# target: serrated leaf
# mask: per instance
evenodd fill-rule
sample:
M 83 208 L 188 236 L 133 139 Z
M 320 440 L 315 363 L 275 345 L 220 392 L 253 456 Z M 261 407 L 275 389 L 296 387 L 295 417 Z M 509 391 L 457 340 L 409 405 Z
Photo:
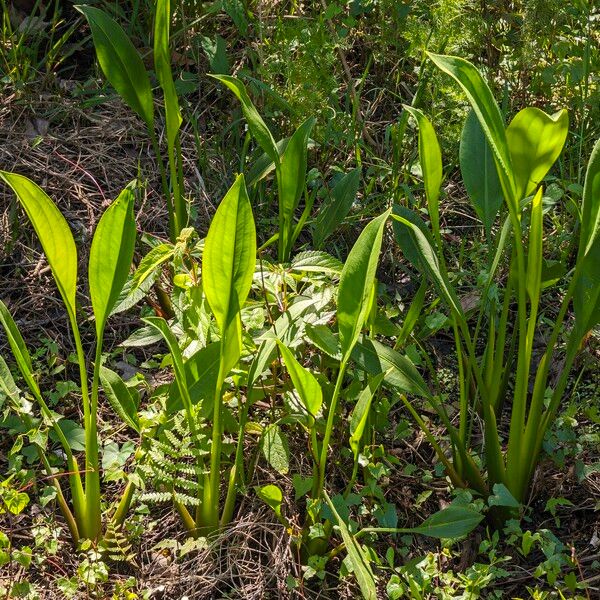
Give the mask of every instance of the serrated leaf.
M 329 273 L 335 275 L 339 275 L 342 271 L 343 267 L 343 263 L 326 252 L 318 251 L 304 251 L 295 256 L 291 263 L 290 270 L 300 272 L 306 272 Z
M 287 474 L 289 471 L 289 447 L 287 438 L 277 425 L 271 425 L 265 430 L 262 442 L 262 448 L 264 456 L 270 465 L 280 474 Z

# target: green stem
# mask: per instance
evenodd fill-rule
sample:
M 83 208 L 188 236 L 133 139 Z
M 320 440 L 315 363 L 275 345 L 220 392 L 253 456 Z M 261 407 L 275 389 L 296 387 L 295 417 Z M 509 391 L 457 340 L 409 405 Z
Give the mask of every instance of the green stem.
M 331 438 L 338 400 L 342 386 L 347 364 L 348 358 L 342 359 L 329 409 L 327 421 L 320 456 L 318 472 L 318 477 L 316 481 L 316 487 L 313 483 L 313 499 L 320 499 L 323 491 L 329 443 Z
M 79 532 L 77 524 L 72 512 L 69 508 L 62 491 L 59 481 L 53 472 L 48 460 L 42 448 L 37 445 L 37 453 L 44 466 L 46 472 L 51 478 L 52 483 L 56 491 L 57 496 L 56 496 L 61 512 L 67 523 L 74 544 L 76 545 L 79 541 Z
M 87 419 L 84 410 L 85 432 L 85 453 L 86 457 L 85 470 L 85 480 L 86 526 L 83 534 L 93 540 L 99 539 L 101 532 L 101 521 L 99 461 L 97 426 L 97 414 L 99 379 L 102 355 L 102 343 L 103 331 L 100 332 L 96 343 L 91 400 L 88 392 L 86 364 L 78 328 L 74 330 L 76 347 L 82 382 L 81 387 L 84 404 L 88 406 Z
M 222 389 L 225 378 L 227 374 L 224 369 L 226 359 L 225 354 L 226 340 L 222 336 L 220 350 L 220 362 L 219 371 L 215 388 L 213 412 L 212 439 L 210 461 L 210 469 L 208 477 L 209 486 L 205 487 L 203 505 L 204 525 L 209 533 L 218 527 L 220 475 L 222 440 Z
M 158 140 L 154 131 L 149 130 L 153 150 L 158 161 L 161 180 L 161 188 L 166 201 L 169 218 L 169 236 L 172 243 L 176 242 L 178 235 L 176 229 L 175 216 L 170 192 L 167 180 L 166 171 Z

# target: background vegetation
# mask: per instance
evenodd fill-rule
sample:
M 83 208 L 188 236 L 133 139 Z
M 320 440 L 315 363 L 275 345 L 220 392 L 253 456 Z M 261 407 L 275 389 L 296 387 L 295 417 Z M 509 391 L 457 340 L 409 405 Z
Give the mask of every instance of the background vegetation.
M 482 446 L 484 416 L 465 342 L 457 342 L 458 311 L 473 331 L 481 309 L 485 333 L 475 351 L 483 365 L 492 304 L 500 310 L 511 272 L 509 250 L 494 275 L 491 264 L 506 210 L 486 228 L 471 201 L 461 157 L 463 126 L 471 108 L 461 87 L 428 58 L 426 52 L 463 57 L 475 65 L 489 86 L 507 123 L 525 107 L 569 112 L 564 147 L 544 179 L 539 204 L 543 287 L 529 360 L 536 370 L 550 340 L 558 353 L 547 365 L 550 392 L 560 379 L 568 336 L 576 321 L 576 308 L 559 317 L 586 224 L 581 214 L 587 166 L 600 133 L 600 9 L 594 1 L 354 0 L 347 2 L 174 1 L 90 2 L 78 10 L 68 1 L 3 0 L 0 36 L 0 170 L 4 172 L 0 206 L 0 337 L 0 598 L 356 598 L 373 588 L 380 598 L 593 598 L 598 596 L 600 479 L 600 333 L 595 322 L 580 344 L 556 416 L 547 429 L 529 493 L 519 497 L 510 484 L 478 489 L 472 474 L 490 468 Z M 27 176 L 55 202 L 71 233 L 62 238 L 55 266 L 43 240 L 49 227 L 31 228 L 25 194 L 10 172 Z M 101 25 L 96 8 L 119 24 L 139 57 L 124 64 L 145 81 L 124 93 L 98 49 Z M 461 306 L 454 311 L 429 271 L 408 250 L 400 222 L 380 218 L 392 205 L 397 216 L 415 215 L 431 235 L 431 247 Z M 71 234 L 79 275 L 71 314 L 56 290 L 56 265 L 66 257 Z M 423 111 L 438 136 L 442 166 L 437 187 L 418 141 L 427 125 L 402 105 Z M 11 345 L 11 319 L 29 349 L 32 387 Z M 132 218 L 123 205 L 134 208 L 137 239 L 131 272 L 120 298 L 111 292 L 128 272 Z M 112 289 L 92 280 L 100 256 L 109 262 L 114 250 Z M 464 449 L 475 465 L 469 473 L 451 428 L 462 431 L 463 415 L 472 436 Z M 535 209 L 523 208 L 523 238 L 530 248 Z M 517 321 L 516 301 L 507 306 L 507 350 Z M 106 215 L 122 215 L 111 237 L 98 225 Z M 235 284 L 221 279 L 227 255 L 238 270 Z M 499 424 L 499 446 L 509 446 L 509 421 Z M 506 390 L 519 385 L 507 361 Z M 470 486 L 457 485 L 445 456 Z M 533 396 L 535 383 L 525 376 L 520 383 Z M 425 388 L 446 408 L 438 413 Z M 541 405 L 549 407 L 551 394 L 540 393 Z

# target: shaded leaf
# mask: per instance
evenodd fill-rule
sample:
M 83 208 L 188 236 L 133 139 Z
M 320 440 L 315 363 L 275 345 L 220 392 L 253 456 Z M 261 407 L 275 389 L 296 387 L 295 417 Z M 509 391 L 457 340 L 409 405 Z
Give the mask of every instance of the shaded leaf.
M 497 172 L 491 148 L 475 112 L 471 110 L 465 121 L 462 131 L 460 145 L 460 166 L 462 178 L 471 202 L 483 224 L 488 235 L 502 204 L 503 200 L 501 185 Z
M 154 118 L 152 92 L 149 79 L 141 57 L 121 27 L 102 10 L 88 5 L 80 5 L 76 7 L 86 18 L 90 26 L 98 61 L 108 81 L 115 89 L 119 95 L 145 122 L 151 131 L 154 126 Z
M 359 167 L 342 176 L 332 189 L 329 200 L 322 205 L 317 215 L 313 228 L 313 244 L 315 248 L 320 249 L 325 241 L 336 229 L 343 221 L 348 214 L 356 198 L 360 182 L 361 171 Z

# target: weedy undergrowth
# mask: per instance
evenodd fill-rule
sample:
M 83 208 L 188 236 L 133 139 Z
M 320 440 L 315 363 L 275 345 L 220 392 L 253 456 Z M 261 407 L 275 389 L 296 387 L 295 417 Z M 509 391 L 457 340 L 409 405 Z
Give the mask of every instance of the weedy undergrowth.
M 477 319 L 473 327 L 451 282 L 444 258 L 439 219 L 439 190 L 442 179 L 441 152 L 432 126 L 422 112 L 408 108 L 419 125 L 419 149 L 430 218 L 430 228 L 415 214 L 401 207 L 396 208 L 397 239 L 405 255 L 433 284 L 450 311 L 459 371 L 459 426 L 452 425 L 447 408 L 433 392 L 427 399 L 449 431 L 452 453 L 450 460 L 409 399 L 404 402 L 444 463 L 454 486 L 469 486 L 486 497 L 503 485 L 513 497 L 506 505 L 513 508 L 526 500 L 545 434 L 553 422 L 566 389 L 570 372 L 584 337 L 600 320 L 600 142 L 596 143 L 589 162 L 580 212 L 579 246 L 574 266 L 558 280 L 566 285 L 557 316 L 550 322 L 547 315 L 543 321 L 549 329 L 545 351 L 536 365 L 534 349 L 535 336 L 544 326 L 540 319 L 540 301 L 545 290 L 556 285 L 544 277 L 544 217 L 542 181 L 560 154 L 568 134 L 568 116 L 564 110 L 551 116 L 532 106 L 519 112 L 507 127 L 487 84 L 473 65 L 457 57 L 429 54 L 432 61 L 461 85 L 474 111 L 465 122 L 461 143 L 461 171 L 469 196 L 485 228 L 489 250 L 489 271 L 480 291 Z M 554 379 L 549 375 L 557 349 L 561 347 L 563 332 L 566 342 L 559 375 Z M 477 462 L 474 456 L 477 415 L 482 416 L 484 440 Z M 572 301 L 576 322 L 565 332 L 567 311 Z M 507 440 L 502 438 L 500 424 L 505 415 L 510 420 Z M 494 513 L 500 523 L 512 513 L 505 509 Z M 494 237 L 492 228 L 501 213 L 504 222 Z
M 203 402 L 193 402 L 190 391 L 194 382 L 188 375 L 178 340 L 165 320 L 159 317 L 149 317 L 143 320 L 159 332 L 167 343 L 172 359 L 178 391 L 185 411 L 188 427 L 197 446 L 198 480 L 195 516 L 191 514 L 185 504 L 175 498 L 176 507 L 187 529 L 192 533 L 206 535 L 231 521 L 235 500 L 237 483 L 243 469 L 243 457 L 241 449 L 237 451 L 234 463 L 230 468 L 225 502 L 221 512 L 220 505 L 222 450 L 224 429 L 223 418 L 223 386 L 230 372 L 238 363 L 242 350 L 242 327 L 240 313 L 250 290 L 256 262 L 256 237 L 254 221 L 243 175 L 240 175 L 221 202 L 210 226 L 204 245 L 202 259 L 202 287 L 206 300 L 215 319 L 220 339 L 210 347 L 218 359 L 218 368 L 210 382 L 213 387 L 212 395 Z M 206 411 L 207 405 L 211 407 L 212 420 L 200 419 L 199 410 Z M 203 435 L 206 430 L 211 441 L 209 446 Z M 199 431 L 200 421 L 205 426 Z
M 264 177 L 274 166 L 278 193 L 279 229 L 270 241 L 278 241 L 278 260 L 283 263 L 290 261 L 293 245 L 309 217 L 312 207 L 312 202 L 307 202 L 297 223 L 293 219 L 306 185 L 307 157 L 309 137 L 316 121 L 314 117 L 309 118 L 301 124 L 291 137 L 275 142 L 272 134 L 252 102 L 243 83 L 239 79 L 225 75 L 212 75 L 218 80 L 228 87 L 239 100 L 250 132 L 269 160 L 262 174 Z
M 61 428 L 60 415 L 50 410 L 33 372 L 31 357 L 18 327 L 4 303 L 0 302 L 0 319 L 21 375 L 40 410 L 44 426 L 53 428 L 65 454 L 72 500 L 72 511 L 64 498 L 57 475 L 50 465 L 44 434 L 39 432 L 33 416 L 21 409 L 20 395 L 4 361 L 0 358 L 0 376 L 2 386 L 31 433 L 30 438 L 36 446 L 40 458 L 56 489 L 58 502 L 74 542 L 82 538 L 97 540 L 102 536 L 100 475 L 98 445 L 97 415 L 102 363 L 102 347 L 106 323 L 127 278 L 133 256 L 136 234 L 135 220 L 133 215 L 134 195 L 130 187 L 124 189 L 118 197 L 106 210 L 99 221 L 91 245 L 88 266 L 88 281 L 95 325 L 95 354 L 91 387 L 88 380 L 88 366 L 81 340 L 76 299 L 78 255 L 75 243 L 68 224 L 56 206 L 40 187 L 26 177 L 14 173 L 0 172 L 0 178 L 12 188 L 33 226 L 42 247 L 67 312 L 76 349 L 83 409 L 83 427 L 85 431 L 85 456 L 82 470 Z M 114 525 L 118 525 L 124 518 L 132 496 L 133 488 L 129 483 L 113 516 Z

